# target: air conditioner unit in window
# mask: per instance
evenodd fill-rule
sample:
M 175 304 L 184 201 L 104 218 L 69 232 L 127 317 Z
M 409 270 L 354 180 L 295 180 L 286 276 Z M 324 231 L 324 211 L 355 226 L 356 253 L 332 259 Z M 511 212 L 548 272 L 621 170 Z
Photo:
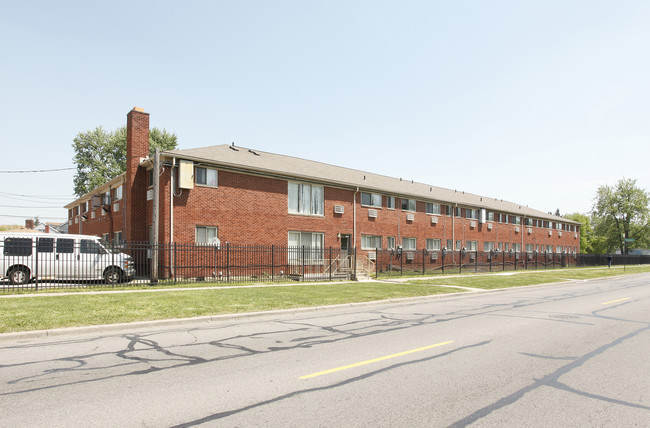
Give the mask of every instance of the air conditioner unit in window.
M 377 259 L 376 254 L 376 252 L 369 252 L 368 255 L 368 259 L 371 260 L 375 260 Z
M 515 226 L 515 233 L 519 233 L 520 232 L 520 228 L 519 226 Z
M 407 214 L 406 216 L 406 220 L 409 221 L 414 221 L 414 214 Z
M 560 230 L 558 233 L 559 238 L 560 237 L 562 236 L 562 232 Z
M 574 239 L 577 239 L 578 235 L 577 233 L 574 233 Z
M 476 221 L 470 221 L 470 226 L 471 228 L 475 228 L 476 226 Z
M 113 210 L 114 212 L 118 212 L 119 210 L 119 202 L 118 204 L 117 202 L 113 204 Z
M 548 232 L 548 236 L 552 236 L 552 232 L 550 229 Z
M 378 215 L 378 211 L 374 209 L 369 209 L 368 212 L 368 217 L 371 218 L 376 218 Z
M 487 229 L 490 230 L 492 230 L 493 226 L 492 223 L 488 223 L 487 225 Z
M 407 254 L 406 252 L 406 259 L 409 260 L 414 260 L 415 255 L 416 254 L 412 252 L 408 252 Z
M 337 214 L 344 214 L 344 206 L 342 205 L 335 205 L 334 208 L 334 213 Z
M 431 224 L 437 224 L 438 222 L 438 217 L 431 217 Z
M 528 234 L 532 234 L 532 228 L 528 228 L 527 230 Z

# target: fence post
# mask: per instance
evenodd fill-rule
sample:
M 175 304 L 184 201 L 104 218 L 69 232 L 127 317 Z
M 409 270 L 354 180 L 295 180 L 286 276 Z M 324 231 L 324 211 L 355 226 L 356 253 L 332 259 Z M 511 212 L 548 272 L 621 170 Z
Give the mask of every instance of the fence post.
M 462 250 L 461 249 L 460 251 L 459 249 L 459 274 L 462 274 L 463 255 Z
M 228 241 L 226 244 L 226 272 L 227 282 L 230 282 L 230 245 Z
M 172 273 L 174 280 L 174 284 L 178 283 L 177 282 L 176 267 L 176 260 L 177 246 L 177 242 L 174 241 L 173 246 L 173 251 L 171 257 Z
M 400 261 L 400 276 L 403 276 L 403 265 L 404 253 L 402 250 L 399 255 Z
M 379 256 L 379 252 L 378 254 L 379 249 L 377 248 L 376 247 L 375 254 L 375 279 L 378 279 L 378 274 Z
M 475 253 L 475 273 L 479 272 L 478 271 L 478 250 L 476 250 Z
M 301 268 L 302 278 L 304 281 L 305 269 L 305 247 L 303 244 L 301 251 L 301 261 L 302 266 Z
M 332 279 L 332 263 L 333 265 L 332 258 L 332 246 L 330 246 L 329 249 L 329 280 L 331 283 Z
M 446 251 L 443 247 L 442 254 L 442 266 L 441 271 L 442 269 L 442 273 L 444 276 L 445 262 Z
M 426 249 L 423 249 L 422 252 L 422 271 L 423 277 L 425 274 L 425 261 L 426 253 L 425 255 Z
M 271 248 L 271 280 L 274 281 L 274 253 L 275 253 L 274 249 L 274 245 L 272 243 Z

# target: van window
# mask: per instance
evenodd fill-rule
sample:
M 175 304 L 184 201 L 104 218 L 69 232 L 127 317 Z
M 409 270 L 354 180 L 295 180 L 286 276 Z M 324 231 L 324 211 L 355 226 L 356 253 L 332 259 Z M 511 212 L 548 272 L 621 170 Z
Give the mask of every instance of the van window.
M 73 253 L 74 251 L 74 240 L 72 239 L 64 239 L 61 238 L 57 239 L 57 253 Z
M 93 240 L 83 239 L 80 242 L 80 253 L 85 254 L 98 254 L 103 252 L 101 248 L 97 242 Z
M 4 256 L 32 256 L 32 239 L 28 238 L 6 237 L 4 245 Z
M 37 241 L 37 252 L 42 253 L 53 253 L 54 251 L 54 238 L 38 238 Z

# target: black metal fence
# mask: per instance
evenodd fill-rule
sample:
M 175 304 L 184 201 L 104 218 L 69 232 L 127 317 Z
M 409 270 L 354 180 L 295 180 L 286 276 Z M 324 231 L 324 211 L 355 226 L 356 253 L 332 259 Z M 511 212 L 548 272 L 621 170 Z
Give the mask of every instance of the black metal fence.
M 6 237 L 0 240 L 0 291 L 90 287 L 107 287 L 137 285 L 172 285 L 182 283 L 219 283 L 348 280 L 374 276 L 378 277 L 473 272 L 491 272 L 608 265 L 608 255 L 528 252 L 431 251 L 425 250 L 404 251 L 388 250 L 362 251 L 327 248 L 277 246 L 246 246 L 227 244 L 219 246 L 171 243 L 152 244 L 143 242 L 108 244 L 92 237 L 84 238 L 61 235 Z M 650 256 L 612 255 L 612 265 L 637 264 L 650 264 Z
M 227 244 L 219 246 L 208 245 L 131 242 L 118 244 L 107 244 L 95 239 L 81 239 L 62 235 L 54 237 L 8 237 L 0 241 L 0 291 L 7 291 L 28 289 L 94 287 L 141 285 L 166 285 L 182 283 L 223 282 L 317 281 L 347 280 L 356 278 L 353 253 L 336 248 L 321 248 L 278 246 L 246 246 Z

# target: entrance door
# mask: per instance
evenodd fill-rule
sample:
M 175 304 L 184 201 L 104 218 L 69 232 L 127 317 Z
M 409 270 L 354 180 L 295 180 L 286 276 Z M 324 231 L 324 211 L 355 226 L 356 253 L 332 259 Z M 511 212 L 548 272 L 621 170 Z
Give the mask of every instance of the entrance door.
M 343 267 L 348 267 L 348 259 L 351 243 L 351 235 L 347 234 L 341 234 L 340 242 L 341 244 L 341 249 L 340 258 Z

